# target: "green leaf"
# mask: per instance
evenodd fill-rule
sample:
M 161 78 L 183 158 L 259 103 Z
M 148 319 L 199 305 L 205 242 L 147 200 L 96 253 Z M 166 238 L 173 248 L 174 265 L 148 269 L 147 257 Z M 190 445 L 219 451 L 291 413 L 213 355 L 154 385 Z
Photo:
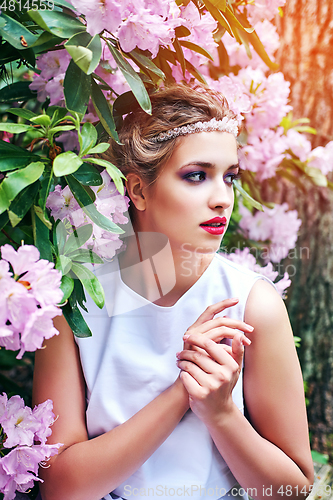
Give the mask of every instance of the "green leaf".
M 45 213 L 45 211 L 39 206 L 34 205 L 34 207 L 33 208 L 35 213 L 47 228 L 50 230 L 52 229 L 52 224 L 46 216 Z
M 200 82 L 206 85 L 207 85 L 207 83 L 205 79 L 201 73 L 187 60 L 186 61 L 186 69 Z
M 52 261 L 52 249 L 50 239 L 50 231 L 46 226 L 35 214 L 34 210 L 31 211 L 34 242 L 34 244 L 38 249 L 40 253 L 40 258 Z
M 94 126 L 89 122 L 85 122 L 82 127 L 81 132 L 81 138 L 79 134 L 79 139 L 81 139 L 80 146 L 80 157 L 85 155 L 88 154 L 89 150 L 94 147 L 97 141 L 97 132 Z
M 11 17 L 7 16 L 6 14 L 2 13 L 0 18 L 5 20 L 5 25 L 0 27 L 0 35 L 4 40 L 8 41 L 11 45 L 17 49 L 21 50 L 27 47 L 30 47 L 37 41 L 38 37 L 30 32 L 27 28 L 17 21 Z
M 68 111 L 66 108 L 59 106 L 49 106 L 46 111 L 46 112 L 51 118 L 51 126 L 55 126 L 63 120 L 64 120 L 66 115 L 67 115 Z
M 112 55 L 113 56 L 118 67 L 122 73 L 129 85 L 139 104 L 143 110 L 149 114 L 151 114 L 152 110 L 151 103 L 148 93 L 140 77 L 134 70 L 131 65 L 127 62 L 119 51 L 108 42 L 108 46 Z
M 66 320 L 73 332 L 76 337 L 82 338 L 91 337 L 92 334 L 81 313 L 76 303 L 71 306 L 68 302 L 64 307 L 62 307 L 63 314 Z
M 34 130 L 33 127 L 27 124 L 10 123 L 6 122 L 2 122 L 1 124 L 0 122 L 0 131 L 6 131 L 6 132 L 15 134 L 20 133 L 26 132 L 28 130 Z
M 46 127 L 50 126 L 51 122 L 51 118 L 46 114 L 43 114 L 33 117 L 30 118 L 30 121 L 39 125 Z
M 70 258 L 64 255 L 59 255 L 57 258 L 56 264 L 55 268 L 60 271 L 61 271 L 62 275 L 65 275 L 70 271 L 72 266 L 72 262 Z
M 65 244 L 63 252 L 66 255 L 71 252 L 76 251 L 90 238 L 92 234 L 93 228 L 92 224 L 86 224 L 77 228 L 73 232 L 68 238 Z
M 33 203 L 39 187 L 40 183 L 38 181 L 23 189 L 19 194 L 15 197 L 10 206 L 10 210 L 8 210 L 8 214 L 10 218 L 11 223 L 13 227 L 19 222 L 21 221 L 26 214 Z M 17 222 L 13 224 L 14 220 L 18 221 Z
M 53 171 L 55 176 L 59 177 L 70 174 L 76 171 L 82 165 L 82 161 L 73 151 L 67 151 L 58 155 L 57 155 L 53 162 Z
M 0 186 L 0 214 L 4 212 L 8 207 L 9 209 L 10 204 L 19 193 L 27 186 L 37 181 L 42 174 L 44 170 L 44 164 L 41 162 L 36 162 L 30 164 L 26 167 L 16 171 L 9 173 L 1 183 Z
M 66 106 L 69 110 L 84 115 L 89 101 L 91 85 L 91 76 L 86 74 L 77 66 L 73 60 L 71 60 L 66 72 L 64 83 L 64 91 Z
M 60 289 L 62 290 L 63 294 L 62 302 L 66 301 L 69 298 L 73 291 L 74 287 L 74 280 L 72 277 L 65 275 L 63 275 L 61 280 L 61 284 Z
M 93 204 L 89 195 L 81 184 L 72 176 L 66 176 L 66 180 L 71 191 L 76 199 L 83 210 L 93 222 L 103 229 L 118 234 L 122 234 L 124 231 L 121 229 L 109 219 L 97 211 L 95 205 Z
M 261 211 L 263 211 L 263 208 L 261 204 L 257 201 L 252 198 L 244 189 L 238 181 L 234 180 L 233 183 L 233 184 L 235 187 L 240 193 L 252 206 Z
M 102 264 L 105 262 L 96 253 L 89 249 L 84 249 L 82 248 L 78 250 L 79 251 L 69 253 L 68 255 L 71 259 L 73 261 L 84 263 L 98 264 Z
M 84 185 L 89 186 L 98 186 L 102 184 L 103 180 L 98 170 L 92 165 L 87 163 L 83 163 L 76 172 L 72 174 L 75 179 Z
M 83 265 L 74 263 L 72 263 L 72 271 L 79 279 L 91 297 L 99 308 L 103 308 L 105 300 L 104 290 L 102 286 L 95 275 Z
M 32 83 L 29 81 L 16 82 L 8 85 L 9 86 L 3 87 L 0 91 L 0 102 L 8 104 L 7 103 L 16 101 L 18 102 L 23 101 L 27 101 L 36 97 L 37 92 L 32 92 L 28 86 Z
M 129 54 L 134 61 L 145 68 L 158 76 L 163 79 L 165 79 L 165 75 L 162 70 L 155 65 L 152 61 L 151 59 L 144 55 L 139 52 L 137 48 L 133 50 Z
M 89 150 L 87 154 L 91 155 L 92 154 L 100 154 L 104 153 L 108 148 L 109 150 L 110 144 L 108 143 L 103 142 L 98 144 L 97 145 Z
M 83 32 L 75 35 L 71 38 L 65 43 L 65 47 L 68 52 L 72 57 L 75 63 L 80 67 L 82 71 L 89 75 L 95 70 L 99 63 L 102 54 L 102 50 L 101 41 L 99 35 L 95 35 L 93 38 L 88 32 Z
M 71 10 L 74 10 L 73 5 L 72 5 L 68 2 L 65 0 L 55 0 L 52 2 L 56 5 L 67 8 Z
M 45 10 L 29 10 L 27 13 L 33 21 L 45 30 L 60 38 L 69 38 L 78 33 L 84 31 L 86 31 L 86 27 L 77 19 L 69 15 L 59 11 Z
M 44 172 L 40 182 L 41 186 L 41 188 L 39 192 L 39 196 L 38 203 L 44 212 L 45 211 L 46 201 L 49 194 L 52 183 L 53 177 L 53 173 L 51 169 L 45 169 Z
M 191 32 L 187 27 L 182 25 L 175 28 L 175 34 L 177 38 L 187 37 L 187 36 L 191 35 Z
M 311 454 L 313 461 L 322 464 L 327 464 L 329 459 L 329 456 L 326 454 L 322 454 L 314 450 L 311 450 Z
M 53 231 L 53 239 L 54 245 L 58 254 L 63 254 L 64 248 L 66 242 L 67 236 L 67 232 L 65 226 L 65 225 L 62 221 L 58 220 L 57 220 L 54 226 Z
M 229 6 L 228 6 L 225 13 L 225 16 L 229 22 L 231 26 L 234 26 L 240 30 L 244 31 L 250 34 L 254 32 L 254 28 L 250 26 L 248 22 L 247 23 L 248 26 L 246 27 L 238 20 Z
M 6 22 L 4 18 L 2 17 L 0 17 L 0 28 L 4 26 L 5 26 Z
M 119 138 L 116 129 L 115 124 L 110 108 L 109 104 L 104 95 L 102 91 L 94 79 L 92 79 L 91 90 L 91 97 L 97 114 L 103 126 L 106 131 L 115 141 L 119 143 Z
M 24 108 L 9 108 L 7 112 L 23 118 L 29 120 L 32 118 L 37 116 L 36 114 L 29 110 Z
M 204 3 L 207 9 L 215 20 L 217 20 L 222 27 L 222 28 L 226 29 L 230 36 L 234 37 L 234 35 L 231 27 L 228 21 L 222 13 L 208 0 L 203 0 Z
M 320 186 L 323 187 L 327 187 L 327 180 L 326 176 L 322 174 L 322 172 L 317 168 L 311 167 L 307 165 L 304 167 L 304 171 L 314 185 Z
M 224 13 L 226 10 L 226 0 L 210 0 L 213 5 L 217 8 L 223 11 Z
M 85 160 L 99 165 L 105 167 L 108 173 L 114 182 L 117 189 L 120 193 L 120 194 L 124 195 L 124 186 L 122 180 L 122 179 L 126 179 L 126 178 L 122 173 L 115 165 L 108 161 L 103 159 L 97 158 L 90 158 L 86 160 Z
M 37 161 L 40 157 L 31 153 L 30 152 L 12 144 L 1 140 L 0 143 L 0 172 L 8 171 L 24 167 L 33 161 Z
M 130 90 L 119 95 L 115 101 L 113 105 L 113 113 L 115 117 L 130 113 L 137 104 L 137 102 L 134 95 Z
M 182 48 L 177 38 L 175 38 L 173 42 L 173 46 L 175 50 L 177 58 L 181 66 L 182 72 L 184 77 L 185 77 L 186 65 L 185 59 Z
M 54 135 L 59 132 L 63 132 L 73 130 L 75 129 L 75 126 L 73 125 L 59 125 L 61 126 L 56 126 L 51 129 L 50 128 L 48 133 L 53 136 Z
M 193 51 L 199 53 L 212 61 L 214 61 L 213 57 L 212 56 L 207 50 L 200 46 L 192 42 L 183 40 L 180 40 L 179 42 L 181 46 L 188 48 Z

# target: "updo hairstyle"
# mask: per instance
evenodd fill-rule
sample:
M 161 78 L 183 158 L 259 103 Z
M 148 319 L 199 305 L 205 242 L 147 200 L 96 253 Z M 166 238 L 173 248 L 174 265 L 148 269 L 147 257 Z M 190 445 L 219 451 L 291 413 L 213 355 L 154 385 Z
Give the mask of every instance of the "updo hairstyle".
M 208 121 L 215 117 L 218 121 L 225 117 L 236 118 L 235 114 L 229 109 L 226 99 L 220 94 L 200 84 L 193 88 L 183 84 L 175 84 L 157 92 L 151 95 L 152 109 L 152 115 L 149 115 L 139 108 L 127 115 L 119 132 L 119 137 L 121 145 L 112 140 L 111 145 L 103 157 L 116 165 L 125 176 L 129 173 L 135 173 L 149 185 L 154 183 L 157 178 L 162 166 L 168 161 L 181 137 L 178 137 L 161 142 L 154 143 L 151 139 L 160 133 L 175 128 L 201 121 Z

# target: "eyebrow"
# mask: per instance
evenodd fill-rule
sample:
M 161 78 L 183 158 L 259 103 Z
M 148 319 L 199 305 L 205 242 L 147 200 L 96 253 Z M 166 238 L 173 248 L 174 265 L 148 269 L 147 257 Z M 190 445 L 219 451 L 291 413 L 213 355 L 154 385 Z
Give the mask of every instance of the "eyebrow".
M 191 166 L 196 166 L 209 169 L 210 168 L 215 168 L 215 164 L 209 162 L 197 161 L 193 161 L 191 162 L 187 163 L 189 164 L 182 165 L 181 169 Z M 240 167 L 239 163 L 235 164 L 234 164 L 228 167 L 227 170 L 236 169 L 236 168 L 240 169 Z

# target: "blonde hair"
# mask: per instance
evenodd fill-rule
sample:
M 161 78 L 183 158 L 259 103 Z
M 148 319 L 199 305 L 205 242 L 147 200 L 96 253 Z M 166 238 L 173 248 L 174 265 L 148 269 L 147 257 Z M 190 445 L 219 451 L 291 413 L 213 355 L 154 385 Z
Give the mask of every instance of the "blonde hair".
M 175 128 L 201 121 L 208 121 L 214 118 L 221 121 L 224 117 L 236 118 L 236 116 L 229 108 L 226 100 L 221 94 L 201 85 L 193 87 L 183 84 L 175 84 L 157 92 L 151 95 L 152 109 L 152 115 L 149 115 L 139 108 L 127 115 L 119 132 L 121 145 L 112 140 L 110 147 L 103 157 L 113 163 L 126 175 L 131 172 L 138 174 L 148 185 L 155 182 L 162 166 L 168 161 L 172 154 L 179 137 L 155 144 L 151 139 L 160 133 Z

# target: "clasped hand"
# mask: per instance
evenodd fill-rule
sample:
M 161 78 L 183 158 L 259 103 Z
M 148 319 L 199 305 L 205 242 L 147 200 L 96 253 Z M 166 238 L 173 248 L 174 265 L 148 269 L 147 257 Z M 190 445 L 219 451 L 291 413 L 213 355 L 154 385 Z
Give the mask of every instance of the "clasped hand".
M 250 345 L 251 341 L 247 338 L 245 334 L 253 331 L 253 327 L 242 321 L 229 318 L 225 316 L 216 318 L 215 315 L 237 304 L 238 299 L 226 299 L 209 307 L 202 313 L 194 324 L 189 328 L 184 336 L 184 349 L 177 354 L 177 365 L 181 370 L 180 377 L 189 395 L 189 403 L 192 410 L 201 420 L 208 424 L 219 420 L 224 413 L 230 411 L 232 404 L 232 391 L 238 379 L 242 366 L 244 351 L 244 345 Z M 220 343 L 224 339 L 231 339 L 231 345 Z

